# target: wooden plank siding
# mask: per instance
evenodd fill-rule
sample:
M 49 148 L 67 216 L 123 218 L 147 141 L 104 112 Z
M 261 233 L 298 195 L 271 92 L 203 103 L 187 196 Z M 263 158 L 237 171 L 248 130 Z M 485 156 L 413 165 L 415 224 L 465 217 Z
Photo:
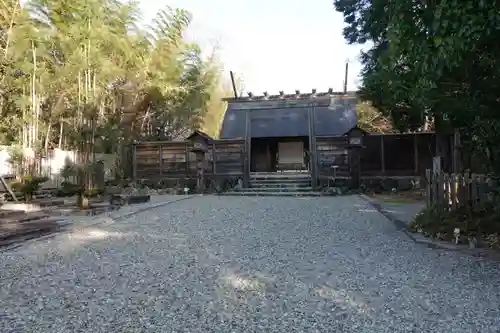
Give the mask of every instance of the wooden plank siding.
M 436 133 L 373 134 L 366 135 L 364 147 L 358 150 L 360 155 L 360 167 L 361 177 L 385 178 L 390 177 L 409 177 L 424 176 L 425 169 L 432 168 L 432 159 L 436 152 Z M 347 146 L 347 137 L 316 137 L 316 152 L 319 178 L 331 178 L 335 175 L 340 178 L 349 177 L 349 150 Z
M 434 133 L 410 133 L 406 134 L 370 134 L 365 137 L 365 148 L 358 149 L 360 156 L 360 173 L 363 178 L 414 177 L 424 175 L 425 170 L 432 167 L 432 158 L 436 153 L 436 137 Z M 134 145 L 134 179 L 195 179 L 197 167 L 196 156 L 191 152 L 192 146 L 192 141 L 166 141 L 162 142 L 139 142 Z M 245 179 L 245 161 L 248 156 L 246 151 L 251 145 L 245 145 L 245 138 L 236 139 L 210 140 L 205 157 L 205 177 L 218 179 L 229 178 L 235 179 L 240 178 Z M 349 150 L 346 136 L 318 137 L 313 140 L 314 149 L 310 149 L 314 154 L 311 161 L 312 167 L 316 166 L 318 179 L 327 179 L 335 176 L 339 178 L 349 178 Z
M 196 178 L 197 163 L 195 153 L 191 152 L 192 144 L 190 141 L 170 142 L 142 142 L 134 144 L 135 154 L 134 174 L 136 179 L 192 178 Z M 209 149 L 205 154 L 205 176 L 243 175 L 244 147 L 244 140 L 215 140 L 209 145 Z
M 213 144 L 213 149 L 215 149 L 215 153 L 212 158 L 216 157 L 215 158 L 215 163 L 212 163 L 215 167 L 214 175 L 218 176 L 231 175 L 239 175 L 244 176 L 245 146 L 245 140 L 221 140 Z
M 316 140 L 316 149 L 318 168 L 318 174 L 319 178 L 331 177 L 335 176 L 340 177 L 348 177 L 349 175 L 348 155 L 347 142 L 345 137 L 318 137 Z

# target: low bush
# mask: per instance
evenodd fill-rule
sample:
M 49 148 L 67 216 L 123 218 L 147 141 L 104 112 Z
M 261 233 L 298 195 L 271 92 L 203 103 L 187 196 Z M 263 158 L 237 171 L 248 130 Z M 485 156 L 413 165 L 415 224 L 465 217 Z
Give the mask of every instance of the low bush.
M 454 239 L 454 232 L 456 228 L 460 229 L 460 235 L 464 238 L 474 237 L 487 243 L 491 247 L 500 248 L 500 207 L 499 202 L 494 201 L 479 204 L 474 206 L 468 205 L 452 211 L 445 210 L 437 206 L 428 207 L 419 214 L 409 226 L 409 230 L 413 232 L 418 232 L 430 237 L 451 241 Z
M 104 194 L 104 192 L 102 189 L 98 188 L 92 188 L 84 191 L 84 196 L 90 198 L 94 198 Z
M 56 196 L 61 197 L 69 197 L 77 195 L 80 193 L 80 186 L 77 185 L 68 181 L 62 181 L 61 186 L 57 189 L 56 194 Z
M 43 177 L 27 175 L 22 177 L 21 180 L 13 180 L 10 184 L 11 188 L 16 192 L 21 192 L 26 202 L 30 202 L 33 198 L 34 194 L 39 191 L 44 182 L 48 181 L 49 177 Z

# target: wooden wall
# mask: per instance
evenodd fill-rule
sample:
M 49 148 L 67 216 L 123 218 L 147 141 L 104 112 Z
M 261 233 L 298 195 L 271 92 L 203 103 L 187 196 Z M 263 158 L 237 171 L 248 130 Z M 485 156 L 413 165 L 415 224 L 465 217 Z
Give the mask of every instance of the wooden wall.
M 134 144 L 134 179 L 162 179 L 166 178 L 170 179 L 195 178 L 197 167 L 196 156 L 191 150 L 193 145 L 190 141 L 168 142 L 142 142 Z M 244 151 L 244 140 L 217 140 L 209 144 L 209 149 L 205 156 L 205 174 L 217 176 L 232 175 L 243 175 Z
M 212 145 L 212 149 L 215 153 L 212 158 L 212 162 L 215 161 L 212 165 L 212 171 L 214 175 L 243 175 L 244 171 L 245 152 L 244 148 L 245 144 L 244 140 L 218 140 Z
M 423 175 L 426 169 L 432 169 L 432 159 L 438 152 L 436 146 L 436 135 L 432 133 L 411 133 L 407 134 L 369 134 L 364 138 L 365 148 L 359 149 L 360 159 L 360 171 L 362 177 L 393 177 L 397 176 L 404 177 L 419 176 Z M 316 142 L 316 152 L 318 163 L 318 178 L 334 176 L 334 166 L 338 177 L 349 177 L 347 138 L 343 137 L 317 137 Z M 444 171 L 451 163 L 447 158 L 444 162 Z
M 409 133 L 407 134 L 369 134 L 365 139 L 365 148 L 360 150 L 360 158 L 361 172 L 362 176 L 420 176 L 424 175 L 426 169 L 432 169 L 432 158 L 438 154 L 436 147 L 436 137 L 435 133 Z M 447 160 L 443 168 L 448 167 L 451 162 Z
M 365 148 L 360 149 L 360 165 L 361 177 L 386 177 L 401 176 L 408 177 L 421 175 L 427 169 L 432 168 L 432 157 L 436 155 L 436 137 L 434 133 L 418 133 L 416 134 L 406 134 L 388 135 L 370 134 L 365 139 Z M 196 172 L 197 164 L 194 153 L 190 152 L 192 144 L 189 140 L 178 142 L 143 142 L 134 144 L 134 179 L 173 179 L 196 178 Z M 245 178 L 245 139 L 231 139 L 229 140 L 214 140 L 209 145 L 209 150 L 206 154 L 205 171 L 206 177 L 215 177 L 219 179 L 230 176 L 234 178 Z M 349 163 L 347 143 L 347 137 L 317 137 L 315 141 L 316 147 L 316 158 L 319 178 L 338 177 L 349 177 Z
M 318 178 L 335 176 L 342 177 L 342 176 L 347 177 L 349 169 L 348 166 L 348 151 L 346 147 L 347 142 L 345 137 L 318 137 L 316 140 L 316 152 L 318 164 Z
M 191 168 L 189 158 L 187 158 L 188 148 L 187 142 L 163 142 L 159 143 L 153 142 L 135 143 L 134 150 L 134 178 L 139 179 L 145 179 L 160 178 L 164 177 L 169 178 L 185 177 L 189 173 Z

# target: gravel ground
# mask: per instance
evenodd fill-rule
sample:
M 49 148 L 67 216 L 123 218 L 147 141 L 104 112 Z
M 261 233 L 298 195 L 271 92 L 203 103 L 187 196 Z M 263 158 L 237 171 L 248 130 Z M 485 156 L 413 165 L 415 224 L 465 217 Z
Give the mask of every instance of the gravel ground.
M 459 253 L 434 250 L 412 242 L 359 197 L 312 198 L 206 197 L 193 198 L 136 215 L 127 219 L 88 228 L 34 243 L 0 254 L 0 332 L 120 332 L 274 332 L 482 332 L 498 332 L 500 328 L 500 263 L 466 256 Z

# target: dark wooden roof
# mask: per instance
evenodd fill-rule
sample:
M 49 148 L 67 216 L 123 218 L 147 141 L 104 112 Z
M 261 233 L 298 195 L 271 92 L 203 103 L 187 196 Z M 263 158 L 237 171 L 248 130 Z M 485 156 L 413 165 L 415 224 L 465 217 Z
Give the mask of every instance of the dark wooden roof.
M 358 100 L 356 93 L 340 94 L 321 93 L 323 94 L 298 94 L 288 98 L 281 96 L 263 96 L 249 98 L 227 99 L 228 107 L 223 120 L 220 133 L 220 139 L 245 138 L 247 111 L 251 120 L 250 129 L 250 136 L 254 138 L 259 137 L 284 137 L 309 136 L 308 113 L 309 108 L 314 108 L 314 124 L 316 136 L 336 136 L 343 135 L 357 125 L 356 106 Z
M 200 130 L 195 130 L 185 139 L 188 140 L 189 140 L 196 136 L 200 136 L 201 137 L 209 142 L 210 142 L 215 139 L 213 139 L 213 138 L 204 132 Z
M 360 131 L 363 135 L 368 135 L 369 133 L 365 130 L 361 128 L 357 125 L 353 127 L 343 134 L 346 135 L 347 135 L 353 131 L 356 130 Z

